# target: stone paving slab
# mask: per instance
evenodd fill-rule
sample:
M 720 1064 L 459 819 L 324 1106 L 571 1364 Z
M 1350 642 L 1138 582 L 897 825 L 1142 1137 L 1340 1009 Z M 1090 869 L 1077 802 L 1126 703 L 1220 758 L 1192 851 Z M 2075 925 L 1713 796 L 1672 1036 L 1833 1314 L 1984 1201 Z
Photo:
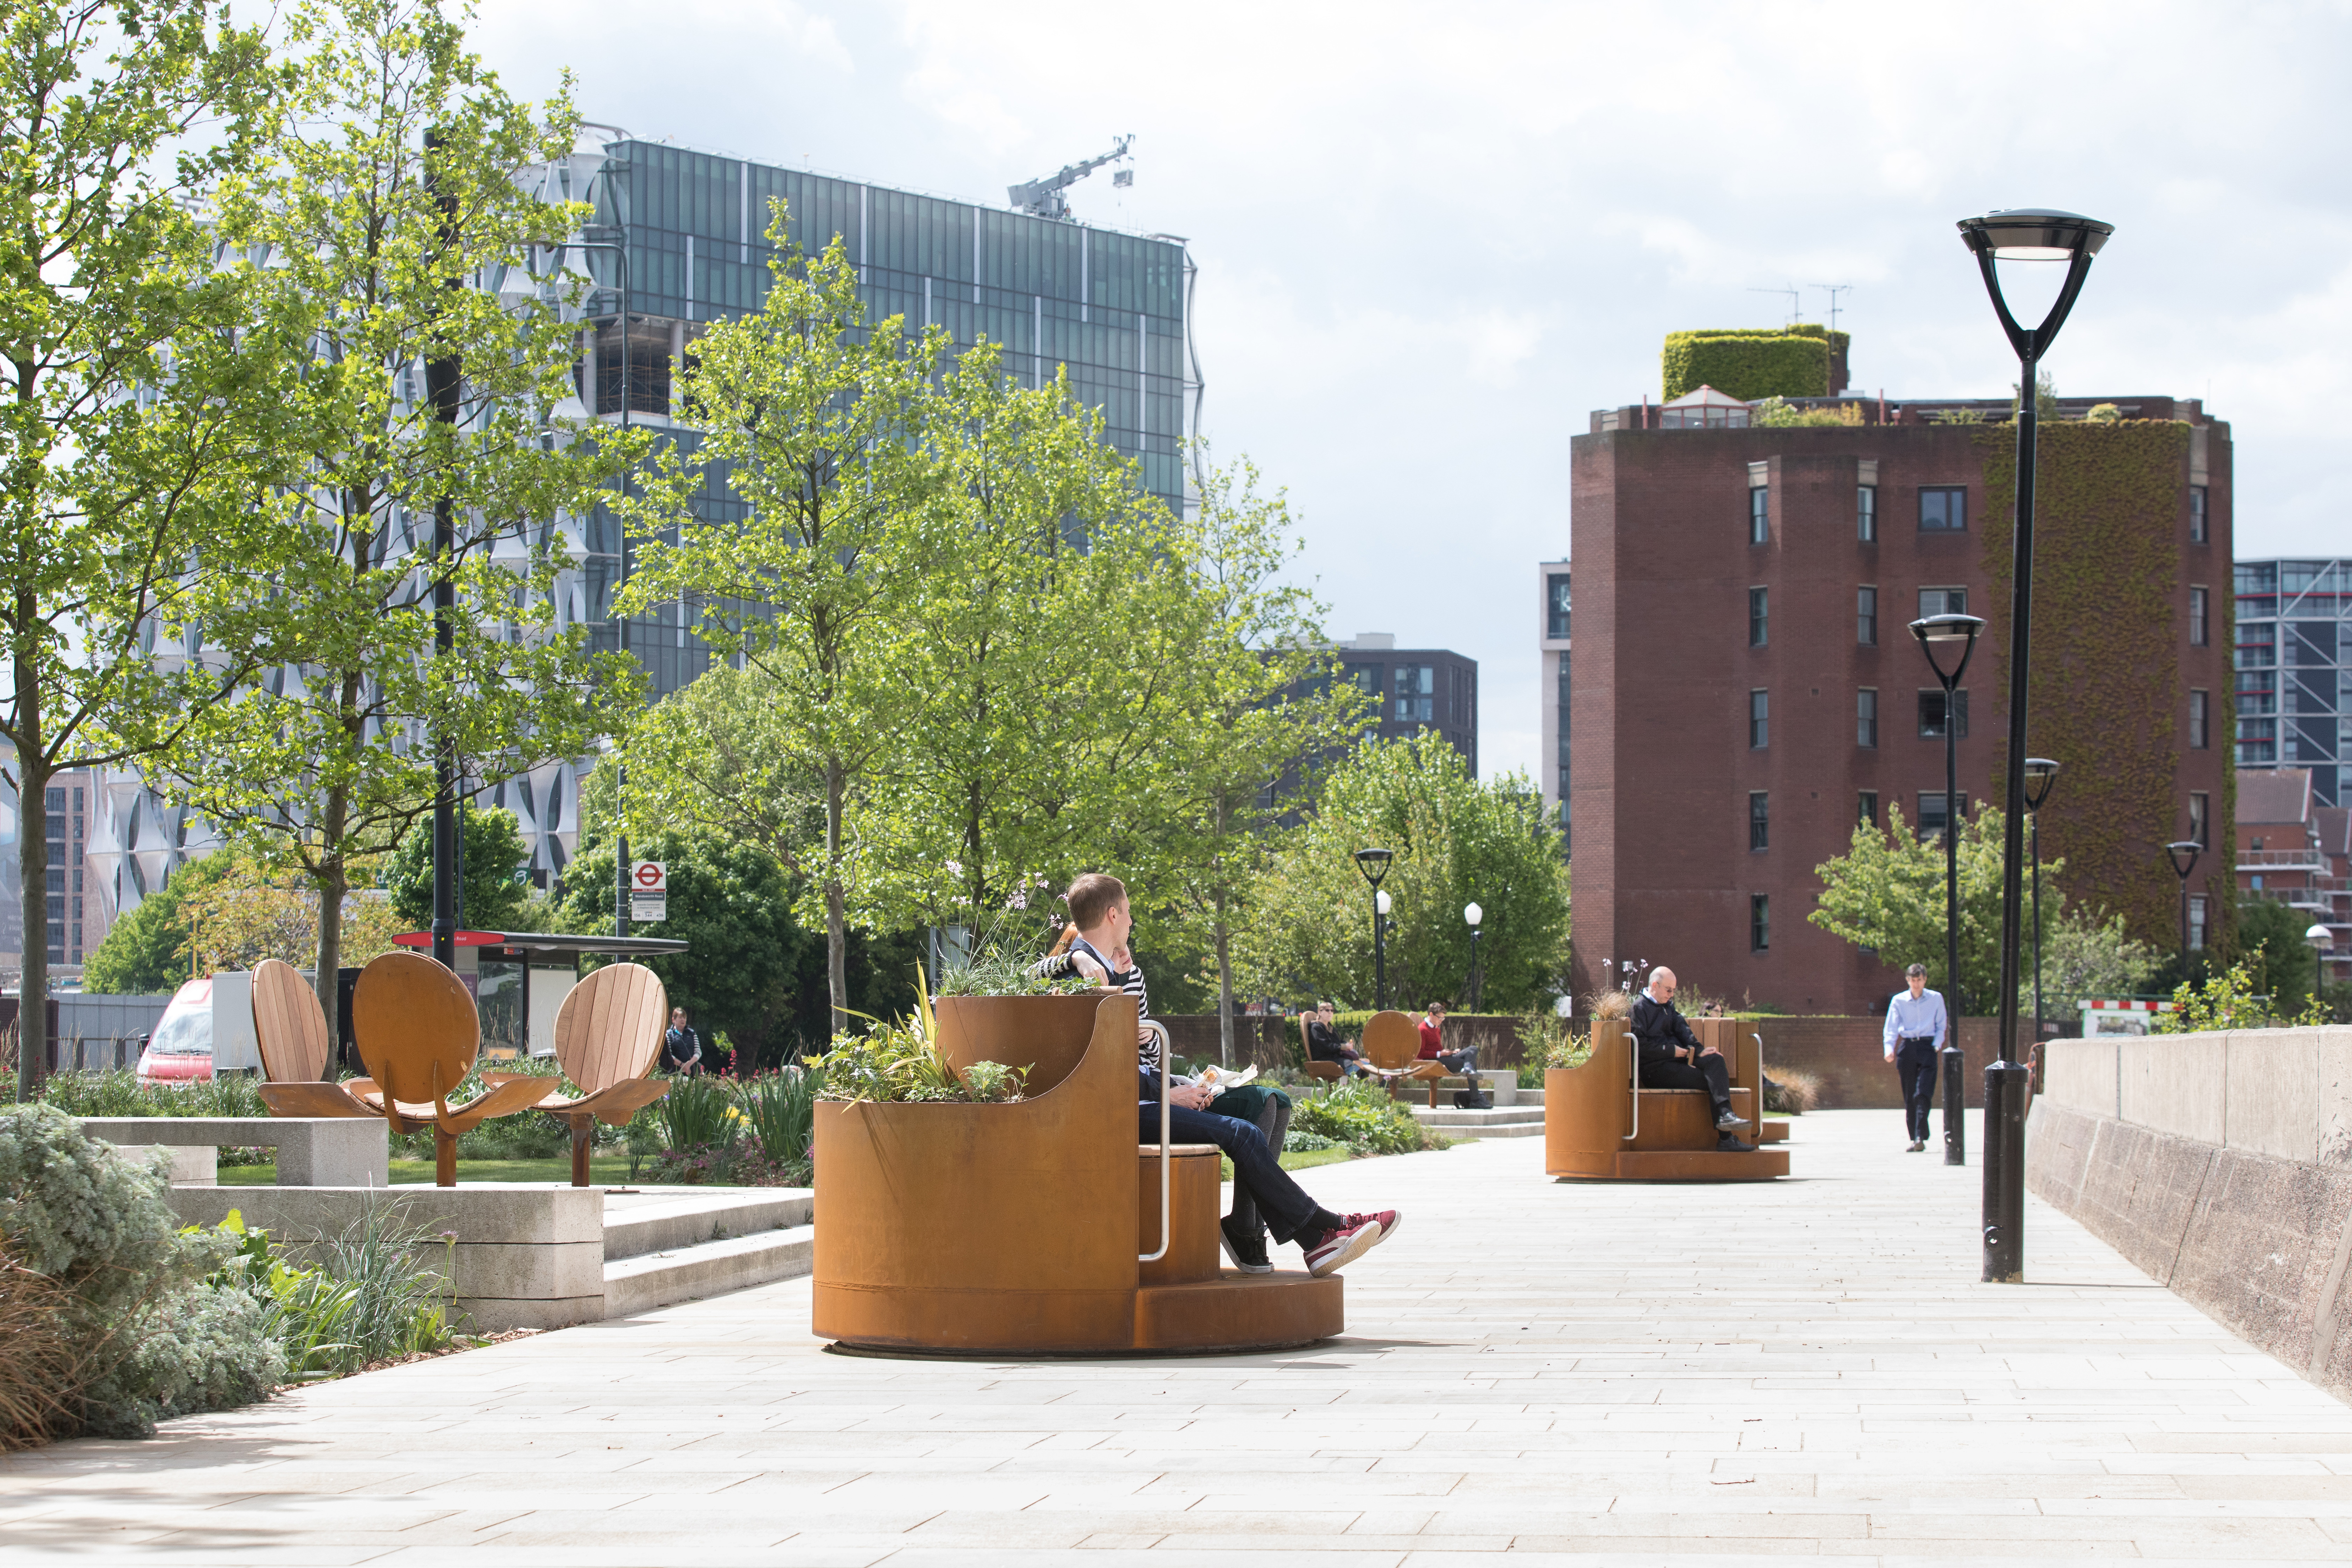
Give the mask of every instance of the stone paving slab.
M 1482 1563 L 1712 1565 L 1784 1556 L 2010 1564 L 2132 1557 L 2260 1563 L 2352 1560 L 2352 1410 L 2240 1342 L 2038 1200 L 2028 1204 L 2028 1286 L 1977 1284 L 1979 1173 L 1904 1153 L 1895 1112 L 1816 1112 L 1796 1123 L 1792 1177 L 1759 1186 L 1582 1186 L 1547 1182 L 1536 1141 L 1500 1141 L 1305 1173 L 1307 1186 L 1334 1208 L 1402 1207 L 1407 1227 L 1349 1271 L 1347 1338 L 1288 1352 L 1146 1361 L 921 1361 L 832 1355 L 809 1336 L 805 1279 L 320 1386 L 248 1411 L 173 1423 L 149 1443 L 82 1442 L 0 1460 L 0 1560 L 174 1563 L 766 1564 L 1098 1568 L 1109 1556 L 1177 1567 L 1453 1568 Z

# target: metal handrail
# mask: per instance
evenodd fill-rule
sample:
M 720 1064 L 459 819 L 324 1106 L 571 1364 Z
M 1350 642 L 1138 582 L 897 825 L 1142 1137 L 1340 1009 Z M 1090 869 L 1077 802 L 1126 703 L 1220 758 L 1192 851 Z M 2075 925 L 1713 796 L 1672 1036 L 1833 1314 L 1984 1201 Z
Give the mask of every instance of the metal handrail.
M 1161 1066 L 1160 1105 L 1160 1242 L 1158 1250 L 1138 1256 L 1139 1264 L 1159 1261 L 1168 1254 L 1171 1245 L 1171 1190 L 1172 1152 L 1171 1140 L 1171 1039 L 1166 1027 L 1155 1020 L 1145 1020 L 1142 1026 L 1157 1036 Z
M 1638 1037 L 1632 1036 L 1629 1029 L 1627 1037 L 1629 1043 L 1629 1089 L 1632 1104 L 1632 1130 L 1621 1137 L 1621 1142 L 1633 1142 L 1639 1135 L 1639 1108 L 1640 1104 L 1639 1059 L 1640 1041 Z

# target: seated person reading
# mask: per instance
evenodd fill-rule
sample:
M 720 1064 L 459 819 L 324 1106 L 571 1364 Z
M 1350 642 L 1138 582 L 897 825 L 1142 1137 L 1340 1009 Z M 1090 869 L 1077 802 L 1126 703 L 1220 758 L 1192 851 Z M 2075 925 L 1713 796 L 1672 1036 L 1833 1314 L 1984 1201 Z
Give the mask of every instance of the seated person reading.
M 1443 1002 L 1432 1001 L 1426 1009 L 1424 1018 L 1417 1025 L 1421 1043 L 1417 1059 L 1436 1061 L 1450 1072 L 1460 1075 L 1467 1080 L 1470 1092 L 1475 1095 L 1481 1092 L 1475 1047 L 1449 1051 L 1443 1048 L 1442 1027 L 1446 1010 Z
M 1342 1076 L 1373 1076 L 1373 1068 L 1354 1047 L 1339 1036 L 1334 1024 L 1335 1008 L 1332 1003 L 1326 999 L 1310 1009 L 1302 1009 L 1299 1016 L 1304 1021 L 1309 1060 L 1332 1062 L 1340 1066 Z
M 1729 1066 L 1714 1047 L 1701 1047 L 1673 1002 L 1677 980 L 1671 970 L 1661 965 L 1650 973 L 1648 988 L 1634 1001 L 1630 1026 L 1636 1046 L 1640 1087 L 1646 1089 L 1704 1089 L 1711 1094 L 1719 1152 L 1753 1152 L 1755 1146 L 1739 1140 L 1736 1132 L 1748 1123 L 1733 1110 L 1728 1091 Z
M 1254 1123 L 1209 1110 L 1217 1096 L 1206 1086 L 1175 1083 L 1170 1087 L 1170 1138 L 1179 1143 L 1214 1144 L 1233 1162 L 1237 1209 L 1220 1223 L 1221 1245 L 1234 1267 L 1246 1274 L 1271 1271 L 1264 1237 L 1267 1228 L 1277 1244 L 1297 1241 L 1311 1275 L 1329 1275 L 1396 1233 L 1401 1218 L 1394 1210 L 1340 1215 L 1320 1207 L 1281 1166 L 1266 1137 Z M 1066 896 L 1072 929 L 1036 969 L 1047 976 L 1082 975 L 1101 986 L 1138 996 L 1139 1018 L 1146 1000 L 1142 975 L 1130 961 L 1120 963 L 1133 922 L 1124 885 L 1108 874 L 1088 873 L 1075 879 Z M 1138 1142 L 1157 1144 L 1160 1136 L 1160 1052 L 1157 1033 L 1145 1030 L 1139 1042 Z M 1244 1214 L 1240 1200 L 1245 1192 L 1253 1212 Z

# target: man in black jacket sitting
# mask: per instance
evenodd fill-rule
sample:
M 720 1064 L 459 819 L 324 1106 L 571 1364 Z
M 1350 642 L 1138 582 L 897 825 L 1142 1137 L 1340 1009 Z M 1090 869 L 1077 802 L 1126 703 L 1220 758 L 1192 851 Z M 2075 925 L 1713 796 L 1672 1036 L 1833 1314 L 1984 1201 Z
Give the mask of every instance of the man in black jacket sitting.
M 1646 1089 L 1706 1089 L 1711 1095 L 1720 1152 L 1753 1152 L 1754 1147 L 1736 1135 L 1748 1121 L 1735 1114 L 1729 1098 L 1727 1064 L 1715 1047 L 1701 1047 L 1673 1002 L 1677 982 L 1672 971 L 1661 965 L 1650 973 L 1648 988 L 1634 1001 L 1629 1026 L 1635 1038 L 1640 1086 Z

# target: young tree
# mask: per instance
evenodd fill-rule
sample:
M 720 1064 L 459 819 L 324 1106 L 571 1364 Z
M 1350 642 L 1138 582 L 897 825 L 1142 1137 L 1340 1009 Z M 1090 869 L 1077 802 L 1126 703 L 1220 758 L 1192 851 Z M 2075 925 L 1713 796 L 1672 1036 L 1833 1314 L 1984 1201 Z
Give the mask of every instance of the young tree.
M 171 756 L 172 789 L 226 831 L 306 876 L 320 900 L 315 969 L 322 1006 L 333 1008 L 344 903 L 358 866 L 391 850 L 438 797 L 437 753 L 446 749 L 479 786 L 591 749 L 635 700 L 634 672 L 617 655 L 588 656 L 583 627 L 558 626 L 551 588 L 562 558 L 560 531 L 633 450 L 610 432 L 576 443 L 553 411 L 574 393 L 575 342 L 555 279 L 532 274 L 536 239 L 568 230 L 585 212 L 533 201 L 513 178 L 520 165 L 569 153 L 578 121 L 566 98 L 539 114 L 506 94 L 434 0 L 310 0 L 292 19 L 303 77 L 295 111 L 252 173 L 223 184 L 218 229 L 257 300 L 256 326 L 283 357 L 280 484 L 300 506 L 253 550 L 276 610 L 249 644 L 278 668 L 198 724 Z M 434 406 L 431 366 L 455 358 L 463 369 L 453 421 Z M 436 581 L 454 585 L 449 652 L 436 650 Z
M 803 765 L 779 715 L 779 684 L 769 669 L 715 663 L 693 681 L 645 710 L 632 723 L 625 742 L 626 816 L 758 847 L 793 878 L 808 879 L 820 861 L 824 830 L 823 795 L 814 773 Z
M 513 923 L 530 906 L 530 889 L 520 869 L 528 856 L 517 816 L 504 808 L 471 805 L 460 813 L 459 912 L 461 924 L 482 931 L 520 930 Z M 390 910 L 407 929 L 423 929 L 432 919 L 434 890 L 432 829 L 429 821 L 414 825 L 379 870 L 378 886 L 389 895 Z
M 235 566 L 224 546 L 254 498 L 255 435 L 248 359 L 228 331 L 242 310 L 236 280 L 217 275 L 190 207 L 244 153 L 268 110 L 273 82 L 259 34 L 230 26 L 214 0 L 21 0 L 0 14 L 0 157 L 7 199 L 0 210 L 0 656 L 8 665 L 0 734 L 15 753 L 5 775 L 18 799 L 24 996 L 46 994 L 50 910 L 45 826 L 48 780 L 65 769 L 122 765 L 163 745 L 190 712 L 219 698 L 243 672 L 233 661 L 152 658 L 154 646 L 185 645 L 196 601 Z M 47 1057 L 42 1007 L 25 1007 L 17 1094 L 36 1095 Z
M 774 733 L 790 763 L 819 784 L 824 834 L 812 878 L 826 933 L 828 985 L 835 1027 L 845 1026 L 849 1001 L 845 966 L 861 795 L 902 734 L 919 696 L 906 675 L 910 605 L 920 596 L 938 482 L 921 427 L 926 378 L 946 361 L 950 340 L 938 327 L 910 337 L 899 317 L 868 322 L 855 267 L 837 238 L 820 257 L 805 260 L 789 247 L 780 203 L 768 233 L 775 250 L 768 297 L 759 312 L 708 329 L 682 378 L 681 420 L 704 433 L 691 457 L 667 447 L 630 511 L 639 565 L 614 613 L 635 615 L 663 600 L 692 599 L 702 606 L 697 632 L 707 644 L 775 683 Z M 713 468 L 747 515 L 706 522 L 694 503 Z

